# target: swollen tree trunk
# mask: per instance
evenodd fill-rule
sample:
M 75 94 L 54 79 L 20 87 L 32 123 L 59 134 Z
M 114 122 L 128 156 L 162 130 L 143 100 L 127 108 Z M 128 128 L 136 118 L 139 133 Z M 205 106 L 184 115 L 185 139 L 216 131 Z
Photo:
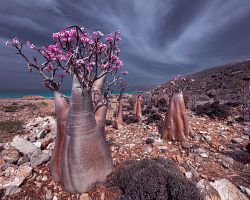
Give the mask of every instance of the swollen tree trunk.
M 121 94 L 118 98 L 118 106 L 117 113 L 117 117 L 115 121 L 114 127 L 117 129 L 119 128 L 119 125 L 123 125 L 123 107 L 122 96 Z
M 65 136 L 63 145 L 63 149 L 61 161 L 62 167 L 62 184 L 67 192 L 74 193 L 83 193 L 94 187 L 96 183 L 104 181 L 106 177 L 112 170 L 112 160 L 109 148 L 104 136 L 101 131 L 97 126 L 95 118 L 92 100 L 92 95 L 90 91 L 82 91 L 82 88 L 77 84 L 77 80 L 74 77 L 73 81 L 71 102 L 70 102 L 68 114 L 66 122 Z
M 63 147 L 64 133 L 66 120 L 67 116 L 68 108 L 68 104 L 63 96 L 63 94 L 57 90 L 55 90 L 54 93 L 54 100 L 56 117 L 57 125 L 57 129 L 55 145 L 53 150 L 52 157 L 51 157 L 49 165 L 50 173 L 52 177 L 56 182 L 60 182 L 61 176 L 61 164 L 60 164 L 62 148 Z
M 137 118 L 138 117 L 140 119 L 142 119 L 142 115 L 141 102 L 141 96 L 139 93 L 137 96 L 136 94 L 136 99 L 134 108 L 134 112 Z
M 97 125 L 103 134 L 105 133 L 105 126 L 106 116 L 108 108 L 107 102 L 103 102 L 102 95 L 101 96 L 103 86 L 105 82 L 106 78 L 106 74 L 99 79 L 96 80 L 93 85 L 92 94 L 92 99 L 94 103 L 94 107 L 96 107 L 95 113 L 95 117 L 97 124 Z
M 169 105 L 168 110 L 166 114 L 165 119 L 163 124 L 162 139 L 166 140 L 181 141 L 185 141 L 189 135 L 190 136 L 192 133 L 191 129 L 189 126 L 187 118 L 184 100 L 182 92 L 181 93 L 177 93 L 172 96 L 169 101 Z

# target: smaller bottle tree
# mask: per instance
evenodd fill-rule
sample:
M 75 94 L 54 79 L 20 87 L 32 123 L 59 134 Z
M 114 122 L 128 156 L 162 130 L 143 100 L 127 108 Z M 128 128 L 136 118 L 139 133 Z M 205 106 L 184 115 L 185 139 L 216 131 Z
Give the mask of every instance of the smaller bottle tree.
M 124 78 L 120 78 L 118 85 L 117 90 L 120 91 L 120 92 L 117 98 L 117 107 L 116 118 L 114 122 L 114 128 L 119 129 L 119 125 L 120 126 L 124 124 L 123 117 L 123 96 L 125 91 L 128 84 L 125 80 Z M 128 72 L 126 71 L 122 74 L 124 75 L 128 75 Z
M 170 83 L 168 87 L 164 91 L 170 96 L 169 101 L 168 109 L 164 119 L 162 131 L 161 135 L 162 139 L 166 140 L 179 141 L 185 141 L 189 136 L 193 134 L 192 130 L 188 123 L 183 93 L 188 87 L 191 82 L 193 82 L 193 80 L 188 80 L 185 78 L 179 75 L 179 76 L 174 78 Z
M 135 116 L 141 121 L 142 119 L 142 97 L 141 93 L 137 93 L 139 94 L 136 94 L 135 98 L 134 111 Z

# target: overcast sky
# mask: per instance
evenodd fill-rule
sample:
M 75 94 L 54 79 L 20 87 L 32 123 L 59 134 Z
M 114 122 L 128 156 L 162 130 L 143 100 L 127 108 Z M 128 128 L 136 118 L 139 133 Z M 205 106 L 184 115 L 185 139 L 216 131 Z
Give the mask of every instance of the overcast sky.
M 129 81 L 132 87 L 140 87 L 159 84 L 178 74 L 189 74 L 210 67 L 215 66 L 250 57 L 250 0 L 244 0 L 90 0 L 0 0 L 0 7 L 0 80 L 0 89 L 37 88 L 42 88 L 41 80 L 39 76 L 25 72 L 23 60 L 14 54 L 13 50 L 2 45 L 7 40 L 16 36 L 21 40 L 30 40 L 36 45 L 50 44 L 51 40 L 51 34 L 71 25 L 77 25 L 85 27 L 88 31 L 100 30 L 106 34 L 119 28 L 123 40 L 121 46 L 124 68 L 130 72 Z

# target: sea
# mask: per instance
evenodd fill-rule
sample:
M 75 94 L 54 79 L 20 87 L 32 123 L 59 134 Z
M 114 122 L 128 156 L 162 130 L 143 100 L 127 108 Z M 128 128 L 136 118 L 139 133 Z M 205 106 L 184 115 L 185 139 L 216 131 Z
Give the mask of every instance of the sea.
M 52 92 L 48 90 L 0 90 L 0 98 L 21 98 L 25 96 L 41 96 L 47 98 L 53 98 L 53 92 Z M 65 96 L 70 97 L 71 95 L 71 91 L 69 90 L 64 90 L 66 91 L 62 91 Z M 138 92 L 133 92 L 129 91 L 124 93 L 129 94 L 134 94 Z M 119 92 L 113 92 L 114 96 L 115 95 L 119 94 Z

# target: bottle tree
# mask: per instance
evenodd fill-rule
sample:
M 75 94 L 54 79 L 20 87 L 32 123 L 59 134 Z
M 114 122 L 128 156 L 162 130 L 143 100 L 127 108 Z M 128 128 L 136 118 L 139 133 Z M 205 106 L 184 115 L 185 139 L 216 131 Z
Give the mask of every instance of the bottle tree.
M 136 93 L 134 108 L 134 113 L 136 117 L 140 120 L 142 120 L 142 104 L 141 106 L 142 102 L 142 96 L 139 92 L 137 95 Z
M 193 81 L 194 80 L 188 80 L 183 77 L 179 75 L 179 76 L 173 79 L 165 90 L 168 94 L 170 96 L 169 101 L 168 109 L 164 119 L 162 131 L 161 135 L 162 139 L 166 140 L 179 141 L 184 141 L 190 136 L 193 134 L 191 127 L 189 126 L 186 111 L 185 104 L 183 96 L 183 92 L 186 90 L 189 83 Z
M 114 124 L 114 128 L 118 129 L 119 127 L 119 126 L 123 125 L 124 121 L 123 123 L 123 95 L 126 88 L 128 84 L 124 79 L 125 78 L 121 78 L 117 77 L 120 79 L 119 82 L 118 87 L 118 91 L 120 91 L 120 92 L 117 99 L 118 103 L 117 110 L 116 118 Z M 123 76 L 126 75 L 128 75 L 128 72 L 126 71 L 124 71 Z
M 104 122 L 106 117 L 107 107 L 107 102 L 103 96 L 103 89 L 108 82 L 109 77 L 116 77 L 120 68 L 122 67 L 122 62 L 119 58 L 120 50 L 117 43 L 121 40 L 118 32 L 111 33 L 105 36 L 99 30 L 91 34 L 77 26 L 72 26 L 53 35 L 55 44 L 38 48 L 29 42 L 23 44 L 16 38 L 13 39 L 11 44 L 17 49 L 17 53 L 23 57 L 28 64 L 28 69 L 33 70 L 37 70 L 42 77 L 46 86 L 54 92 L 55 96 L 55 103 L 58 128 L 56 142 L 56 146 L 53 152 L 53 156 L 50 162 L 50 169 L 52 177 L 57 181 L 61 182 L 65 190 L 71 193 L 82 193 L 92 188 L 97 183 L 105 180 L 106 176 L 112 171 L 112 160 L 109 148 L 104 135 Z M 63 74 L 60 73 L 68 74 L 72 79 L 72 86 L 70 102 L 68 106 L 60 93 L 59 88 L 63 80 Z M 23 53 L 23 48 L 25 44 L 39 54 L 36 58 L 34 55 L 31 59 Z

